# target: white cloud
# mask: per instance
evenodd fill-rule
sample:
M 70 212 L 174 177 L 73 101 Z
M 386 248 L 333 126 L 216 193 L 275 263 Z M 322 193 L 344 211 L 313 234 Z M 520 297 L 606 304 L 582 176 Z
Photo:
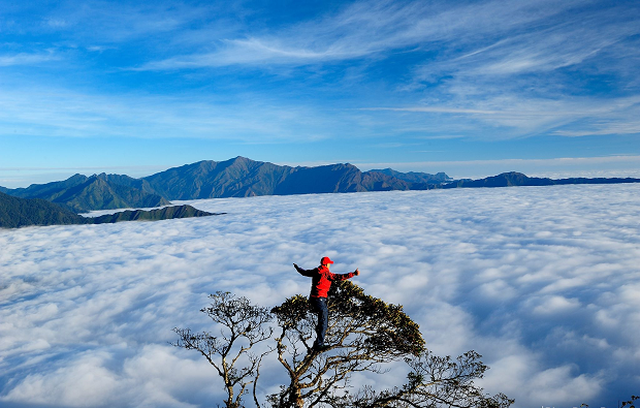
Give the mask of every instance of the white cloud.
M 525 396 L 527 403 L 523 404 L 516 401 L 515 406 L 578 406 L 582 403 L 594 399 L 602 389 L 604 379 L 597 375 L 575 375 L 575 367 L 567 365 L 546 369 L 541 368 L 538 361 L 539 356 L 528 354 L 524 350 L 522 354 L 512 355 L 498 361 L 493 365 L 486 379 L 481 380 L 481 384 L 486 387 L 501 387 L 508 396 L 521 391 Z M 528 384 L 525 391 L 521 388 L 524 383 Z
M 573 137 L 607 135 L 631 135 L 639 133 L 637 95 L 637 33 L 634 5 L 540 0 L 523 2 L 482 1 L 469 3 L 368 1 L 352 2 L 305 18 L 270 24 L 269 12 L 252 5 L 167 5 L 155 2 L 111 7 L 109 3 L 88 2 L 80 9 L 72 2 L 39 12 L 45 31 L 58 33 L 62 40 L 45 45 L 53 51 L 42 51 L 42 45 L 24 44 L 25 50 L 0 56 L 0 65 L 38 65 L 64 55 L 67 67 L 41 78 L 30 76 L 34 89 L 4 90 L 0 106 L 0 121 L 6 135 L 73 136 L 99 135 L 128 137 L 185 136 L 257 143 L 290 140 L 320 140 L 341 135 L 357 136 L 364 133 L 382 138 L 396 134 L 437 138 L 463 135 L 488 141 L 545 135 Z M 83 62 L 84 50 L 113 52 L 110 74 L 116 83 L 131 83 L 132 70 L 189 70 L 174 86 L 200 95 L 156 98 L 130 94 L 120 98 L 85 95 L 90 86 L 78 91 L 48 91 L 50 75 L 62 78 L 59 85 L 73 88 L 78 70 L 92 70 L 95 54 Z M 175 92 L 171 87 L 151 85 L 155 74 L 142 81 L 153 92 Z M 319 112 L 317 107 L 331 94 L 331 106 Z M 238 67 L 261 70 L 265 75 L 251 75 Z M 387 112 L 358 110 L 369 107 L 384 108 Z M 25 77 L 15 76 L 8 83 L 22 83 Z M 195 68 L 216 68 L 205 72 L 190 72 Z M 218 101 L 206 100 L 213 95 L 221 95 Z
M 539 299 L 539 304 L 533 307 L 533 313 L 540 315 L 550 315 L 570 312 L 575 310 L 581 306 L 579 301 L 576 299 L 568 299 L 564 297 L 560 296 L 552 296 Z
M 55 8 L 44 10 L 44 21 L 43 28 L 48 31 L 52 31 L 69 35 L 76 41 L 98 41 L 103 44 L 122 43 L 146 37 L 151 37 L 181 29 L 202 17 L 202 14 L 211 10 L 206 7 L 189 6 L 173 4 L 169 6 L 158 2 L 147 3 L 139 2 L 134 4 L 118 3 L 118 7 L 113 7 L 112 3 L 97 1 L 86 1 L 81 8 L 71 1 L 67 2 L 58 2 Z M 31 14 L 41 14 L 43 10 L 31 10 Z
M 47 53 L 21 53 L 10 55 L 0 55 L 0 67 L 6 67 L 20 65 L 36 65 L 51 61 L 59 60 L 61 58 L 53 52 L 51 51 Z
M 26 88 L 6 89 L 0 96 L 0 136 L 10 138 L 25 136 L 101 138 L 192 138 L 231 141 L 239 143 L 279 143 L 295 141 L 315 141 L 335 137 L 337 127 L 336 116 L 343 118 L 341 125 L 357 122 L 357 118 L 351 118 L 339 112 L 310 106 L 295 105 L 290 102 L 274 102 L 262 97 L 255 96 L 252 102 L 224 99 L 213 96 L 170 97 L 140 93 L 116 96 L 72 91 L 54 87 L 44 86 L 37 88 Z M 304 126 L 306 132 L 299 132 Z
M 482 139 L 490 138 L 496 140 L 512 138 L 516 135 L 531 136 L 546 134 L 568 137 L 579 137 L 599 135 L 628 135 L 640 133 L 640 127 L 637 120 L 638 112 L 638 100 L 634 97 L 624 97 L 601 100 L 592 96 L 586 96 L 567 98 L 560 96 L 540 93 L 534 96 L 501 87 L 486 86 L 481 80 L 471 79 L 463 85 L 460 82 L 446 91 L 452 97 L 428 99 L 420 102 L 419 106 L 362 108 L 361 112 L 384 112 L 390 115 L 410 115 L 403 117 L 398 132 L 423 133 L 428 138 L 441 132 L 454 132 L 456 128 L 447 121 L 454 117 L 460 121 L 456 126 L 464 125 L 471 127 L 473 123 L 496 130 L 495 135 L 487 135 L 483 132 L 475 136 Z M 445 126 L 422 129 L 417 125 L 426 118 L 433 120 L 443 117 Z M 441 91 L 429 91 L 437 95 Z
M 208 328 L 208 320 L 198 310 L 207 304 L 207 294 L 219 290 L 229 290 L 269 307 L 296 293 L 308 294 L 309 281 L 294 272 L 291 262 L 313 268 L 324 254 L 335 260 L 334 271 L 347 272 L 359 267 L 363 273 L 353 280 L 371 294 L 401 305 L 420 325 L 428 346 L 436 353 L 454 355 L 475 348 L 491 368 L 482 383 L 490 393 L 503 391 L 517 400 L 516 406 L 606 406 L 636 389 L 639 340 L 635 329 L 640 322 L 637 298 L 639 230 L 638 185 L 613 185 L 312 195 L 193 201 L 195 207 L 228 215 L 207 218 L 91 226 L 42 227 L 0 231 L 0 400 L 4 405 L 48 403 L 61 406 L 114 407 L 203 407 L 222 402 L 221 385 L 212 368 L 196 354 L 168 346 L 175 338 L 172 327 Z M 266 362 L 261 392 L 271 392 L 286 377 L 275 360 Z M 387 384 L 404 380 L 397 370 L 381 379 L 367 377 L 366 381 Z
M 386 1 L 360 1 L 345 6 L 334 12 L 329 12 L 311 19 L 290 24 L 280 29 L 266 32 L 251 30 L 249 34 L 239 33 L 232 37 L 214 39 L 206 29 L 202 29 L 202 42 L 208 50 L 148 63 L 140 68 L 145 70 L 214 67 L 233 65 L 281 64 L 296 65 L 341 61 L 365 57 L 376 58 L 402 48 L 431 49 L 437 43 L 459 42 L 465 44 L 487 36 L 503 35 L 519 27 L 535 26 L 541 20 L 556 16 L 573 7 L 573 2 L 554 3 L 551 8 L 548 0 L 506 5 L 501 2 L 491 1 L 478 4 L 454 5 L 444 2 L 415 2 L 401 3 Z

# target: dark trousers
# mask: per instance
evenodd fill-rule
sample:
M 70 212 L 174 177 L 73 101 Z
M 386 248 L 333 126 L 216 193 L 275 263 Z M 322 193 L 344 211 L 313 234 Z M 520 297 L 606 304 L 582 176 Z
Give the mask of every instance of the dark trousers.
M 328 315 L 327 298 L 321 298 L 311 297 L 309 301 L 312 311 L 316 314 L 318 319 L 316 329 L 317 337 L 313 347 L 320 347 L 324 346 L 325 335 L 328 327 Z

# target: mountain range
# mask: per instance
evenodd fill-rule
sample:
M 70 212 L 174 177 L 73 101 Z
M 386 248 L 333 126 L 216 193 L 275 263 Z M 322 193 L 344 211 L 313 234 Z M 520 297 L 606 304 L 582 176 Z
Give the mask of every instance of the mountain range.
M 162 197 L 151 192 L 144 181 L 121 175 L 109 175 L 103 174 L 87 177 L 78 173 L 66 180 L 39 185 L 35 184 L 26 188 L 10 189 L 0 189 L 0 191 L 21 198 L 36 198 L 43 199 L 61 206 L 77 213 L 101 209 L 109 209 L 139 207 L 156 207 L 170 205 L 169 201 Z
M 276 165 L 272 163 L 255 161 L 242 157 L 238 157 L 223 162 L 203 161 L 174 168 L 143 178 L 148 184 L 149 190 L 170 200 L 201 199 L 207 198 L 238 197 L 265 195 L 283 195 L 317 193 L 335 193 L 396 190 L 411 190 L 417 185 L 437 185 L 451 180 L 445 173 L 439 173 L 435 175 L 424 173 L 401 173 L 388 169 L 363 172 L 351 164 L 335 164 L 312 167 L 296 167 Z
M 433 175 L 426 173 L 402 173 L 387 169 L 362 172 L 352 164 L 337 164 L 313 167 L 296 167 L 276 165 L 272 163 L 255 161 L 242 157 L 237 157 L 226 161 L 203 161 L 174 168 L 137 180 L 125 175 L 101 174 L 88 177 L 78 173 L 66 180 L 44 184 L 35 184 L 25 188 L 9 189 L 0 187 L 0 192 L 22 198 L 40 198 L 60 205 L 78 213 L 105 209 L 154 207 L 169 205 L 171 200 L 179 200 L 267 195 L 282 195 L 316 193 L 331 193 L 423 189 L 452 180 L 444 173 Z
M 30 208 L 29 214 L 42 214 L 41 223 L 64 223 L 79 213 L 104 209 L 160 207 L 170 205 L 170 200 L 181 200 L 268 195 L 282 195 L 320 193 L 339 193 L 373 191 L 410 190 L 520 186 L 541 186 L 574 184 L 638 183 L 640 179 L 630 178 L 581 178 L 555 179 L 528 177 L 522 173 L 510 172 L 478 180 L 454 180 L 442 172 L 435 174 L 416 172 L 403 173 L 388 168 L 362 172 L 354 165 L 346 163 L 309 167 L 282 166 L 267 162 L 254 161 L 243 157 L 238 157 L 225 161 L 202 161 L 173 168 L 139 179 L 124 175 L 106 174 L 87 176 L 77 174 L 66 180 L 44 184 L 35 184 L 25 188 L 11 189 L 0 187 L 0 208 L 0 218 L 4 207 L 14 209 L 14 215 L 17 208 Z M 8 221 L 0 226 L 22 225 L 19 214 L 17 219 Z M 12 201 L 9 197 L 38 200 L 30 203 Z M 176 214 L 166 212 L 158 217 L 171 217 Z

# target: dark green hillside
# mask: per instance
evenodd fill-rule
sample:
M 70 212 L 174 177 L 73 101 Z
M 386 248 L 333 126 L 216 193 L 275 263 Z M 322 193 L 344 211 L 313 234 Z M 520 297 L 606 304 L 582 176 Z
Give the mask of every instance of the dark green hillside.
M 179 206 L 167 207 L 148 211 L 138 210 L 129 210 L 122 212 L 102 216 L 90 219 L 88 221 L 94 224 L 113 223 L 124 221 L 157 221 L 162 220 L 183 218 L 200 217 L 215 215 L 221 215 L 198 210 L 190 205 L 183 205 Z
M 81 224 L 86 222 L 85 218 L 59 206 L 42 199 L 24 199 L 0 193 L 0 228 L 14 228 L 35 225 L 56 225 Z

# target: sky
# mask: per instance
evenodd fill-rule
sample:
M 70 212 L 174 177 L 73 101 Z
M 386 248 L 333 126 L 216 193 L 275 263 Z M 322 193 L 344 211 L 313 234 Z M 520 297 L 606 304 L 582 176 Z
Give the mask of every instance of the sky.
M 503 392 L 516 400 L 515 408 L 588 406 L 614 408 L 639 390 L 640 340 L 637 329 L 640 325 L 640 184 L 564 186 L 254 197 L 191 201 L 197 208 L 227 215 L 155 222 L 125 222 L 116 224 L 34 227 L 0 231 L 0 405 L 7 408 L 50 407 L 175 408 L 210 407 L 222 402 L 222 381 L 199 353 L 170 346 L 178 337 L 171 329 L 216 330 L 199 310 L 208 305 L 207 294 L 220 290 L 248 297 L 255 304 L 271 308 L 293 294 L 309 294 L 310 281 L 293 270 L 292 262 L 310 270 L 326 255 L 335 261 L 331 271 L 342 273 L 360 269 L 361 274 L 352 280 L 369 294 L 403 306 L 406 313 L 419 324 L 428 348 L 437 355 L 457 355 L 475 349 L 490 368 L 479 384 L 490 394 Z M 276 392 L 287 376 L 273 354 L 264 361 L 259 393 Z M 407 373 L 399 366 L 385 374 L 354 378 L 353 385 L 372 384 L 378 387 L 400 385 Z
M 198 160 L 225 160 L 238 156 L 285 165 L 312 165 L 349 162 L 364 170 L 389 167 L 402 171 L 445 172 L 453 178 L 480 178 L 506 171 L 520 171 L 532 176 L 640 176 L 640 5 L 636 0 L 420 1 L 177 1 L 0 1 L 0 186 L 13 188 L 65 179 L 73 174 L 116 173 L 140 177 Z

